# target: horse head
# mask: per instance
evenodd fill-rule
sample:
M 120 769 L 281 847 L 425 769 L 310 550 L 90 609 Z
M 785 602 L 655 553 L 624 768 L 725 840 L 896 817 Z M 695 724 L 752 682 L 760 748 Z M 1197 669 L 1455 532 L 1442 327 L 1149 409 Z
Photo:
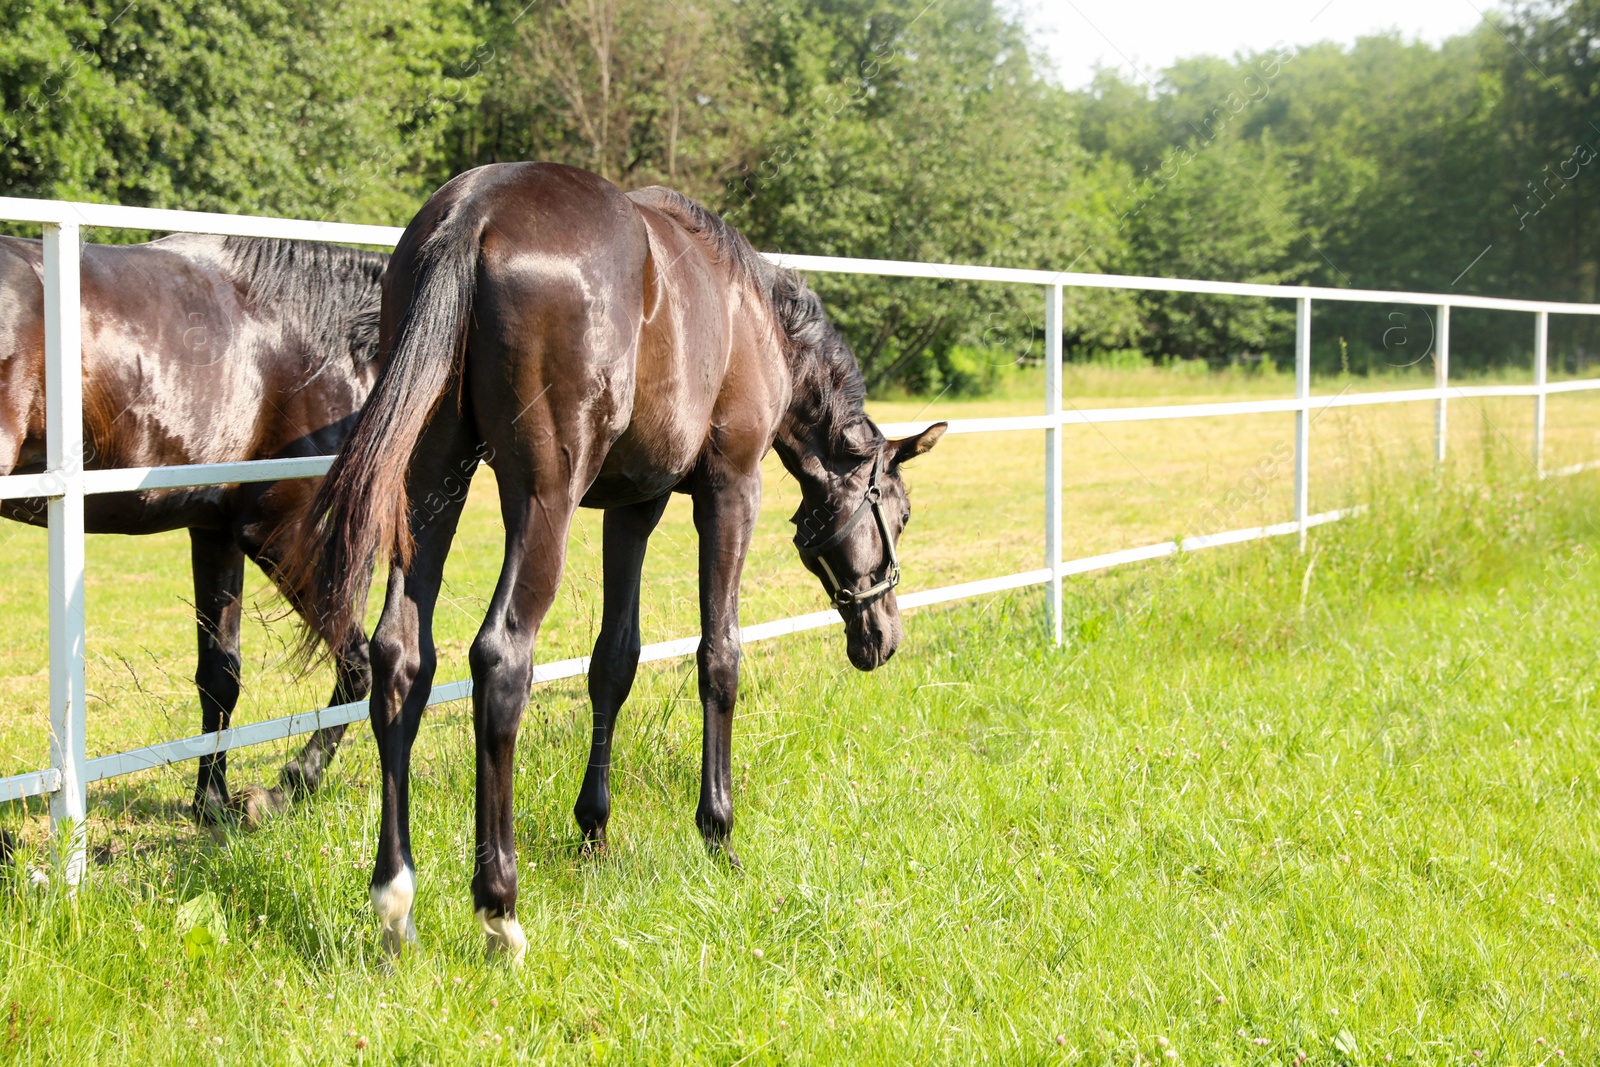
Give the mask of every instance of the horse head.
M 847 651 L 852 664 L 861 670 L 873 670 L 891 658 L 903 637 L 895 588 L 902 577 L 895 546 L 910 518 L 910 503 L 900 468 L 905 462 L 930 450 L 947 429 L 941 422 L 903 440 L 888 440 L 864 417 L 850 433 L 860 461 L 839 471 L 835 477 L 802 479 L 802 504 L 793 519 L 796 526 L 795 545 L 807 569 L 817 576 L 846 623 Z

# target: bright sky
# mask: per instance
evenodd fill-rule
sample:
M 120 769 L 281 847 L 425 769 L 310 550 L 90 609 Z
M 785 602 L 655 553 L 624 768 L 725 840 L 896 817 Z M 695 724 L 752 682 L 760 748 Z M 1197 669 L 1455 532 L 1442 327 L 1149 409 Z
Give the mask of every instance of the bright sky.
M 1347 44 L 1366 34 L 1398 29 L 1407 39 L 1420 38 L 1434 43 L 1472 28 L 1496 5 L 1490 0 L 1177 0 L 1022 0 L 1020 7 L 1038 35 L 1038 42 L 1056 61 L 1062 84 L 1076 89 L 1090 82 L 1096 62 L 1133 76 L 1134 63 L 1150 79 L 1175 59 L 1206 53 L 1230 58 L 1235 52 L 1263 50 L 1280 41 L 1297 46 L 1327 39 Z

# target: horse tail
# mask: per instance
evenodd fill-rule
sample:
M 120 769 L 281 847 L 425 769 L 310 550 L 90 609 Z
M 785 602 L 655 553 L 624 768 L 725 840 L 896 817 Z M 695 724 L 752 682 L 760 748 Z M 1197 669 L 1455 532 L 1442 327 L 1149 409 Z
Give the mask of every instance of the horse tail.
M 397 253 L 390 269 L 410 270 L 411 292 L 386 362 L 350 434 L 321 485 L 312 505 L 298 557 L 310 589 L 322 592 L 320 610 L 306 613 L 317 617 L 304 634 L 302 651 L 309 659 L 321 638 L 333 647 L 364 619 L 373 566 L 381 554 L 409 566 L 414 548 L 408 515 L 407 478 L 415 446 L 461 367 L 476 282 L 483 221 L 471 212 L 451 212 L 424 238 L 405 262 Z

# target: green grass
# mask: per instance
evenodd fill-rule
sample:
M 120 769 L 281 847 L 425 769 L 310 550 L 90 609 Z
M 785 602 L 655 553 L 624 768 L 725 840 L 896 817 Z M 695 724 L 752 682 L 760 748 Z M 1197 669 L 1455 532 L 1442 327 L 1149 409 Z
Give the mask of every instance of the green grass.
M 740 848 L 750 873 L 735 879 L 704 857 L 691 826 L 699 738 L 691 669 L 647 669 L 624 715 L 612 857 L 580 863 L 568 812 L 587 750 L 581 685 L 538 691 L 521 746 L 522 917 L 535 947 L 522 976 L 483 967 L 466 897 L 471 826 L 470 724 L 462 704 L 431 714 L 418 757 L 423 953 L 391 976 L 377 958 L 364 896 L 376 811 L 371 743 L 357 725 L 325 796 L 260 835 L 214 838 L 183 821 L 192 764 L 102 784 L 91 792 L 99 870 L 77 905 L 0 879 L 0 1056 L 25 1062 L 311 1060 L 384 1062 L 496 1057 L 767 1062 L 781 1059 L 1111 1062 L 1157 1059 L 1164 1036 L 1188 1063 L 1383 1062 L 1539 1063 L 1559 1043 L 1573 1063 L 1600 1058 L 1585 1019 L 1593 1013 L 1593 740 L 1587 721 L 1590 627 L 1600 582 L 1591 572 L 1595 486 L 1582 479 L 1533 491 L 1523 482 L 1530 401 L 1452 403 L 1450 487 L 1443 495 L 1396 491 L 1431 440 L 1432 404 L 1330 412 L 1313 426 L 1313 508 L 1383 499 L 1365 522 L 1315 532 L 1307 558 L 1282 545 L 1230 550 L 1073 584 L 1069 649 L 1044 647 L 1037 595 L 998 598 L 910 617 L 906 650 L 878 676 L 850 672 L 833 635 L 751 648 L 736 741 Z M 1288 435 L 1287 416 L 1080 428 L 1068 433 L 1067 553 L 1076 556 L 1181 535 L 1220 510 L 1233 526 L 1287 517 L 1288 470 L 1274 468 L 1257 494 L 1248 478 Z M 195 732 L 185 544 L 179 536 L 90 539 L 91 753 Z M 902 546 L 911 589 L 1035 566 L 1040 555 L 1037 434 L 950 438 L 911 472 L 917 518 Z M 0 651 L 0 774 L 44 764 L 43 532 L 1 526 L 0 597 L 13 637 Z M 479 478 L 462 525 L 440 617 L 441 678 L 458 678 L 499 559 L 491 478 Z M 1091 368 L 1068 368 L 1067 393 L 1080 406 L 1284 395 L 1282 376 Z M 747 622 L 822 606 L 786 542 L 792 487 L 774 467 L 745 589 Z M 283 663 L 284 626 L 256 580 L 240 723 L 315 705 L 327 678 L 296 679 Z M 653 544 L 646 581 L 646 640 L 693 632 L 692 530 L 678 501 Z M 585 652 L 595 628 L 598 517 L 586 514 L 576 531 L 566 586 L 541 641 L 541 660 Z M 1002 394 L 978 401 L 890 399 L 872 405 L 884 420 L 1036 412 L 1038 377 L 1020 373 Z M 1551 465 L 1600 455 L 1591 398 L 1551 399 Z M 182 951 L 179 906 L 213 894 L 229 944 L 194 962 Z M 235 783 L 271 777 L 287 744 L 235 754 Z M 40 805 L 0 811 L 39 856 L 46 850 Z
M 1505 461 L 1490 482 L 1411 480 L 1401 462 L 1368 469 L 1366 517 L 1315 531 L 1303 556 L 1289 542 L 1220 550 L 1070 583 L 1066 647 L 1047 644 L 1038 594 L 997 597 L 909 616 L 903 653 L 872 676 L 852 672 L 835 633 L 814 634 L 749 649 L 735 742 L 737 843 L 747 869 L 737 876 L 704 853 L 692 824 L 699 743 L 692 666 L 646 668 L 621 724 L 610 855 L 583 860 L 569 811 L 586 753 L 586 705 L 576 684 L 538 689 L 519 745 L 516 805 L 528 963 L 519 973 L 485 963 L 466 888 L 472 848 L 470 715 L 457 704 L 431 714 L 417 748 L 413 822 L 418 857 L 420 950 L 391 969 L 382 959 L 364 896 L 378 806 L 371 743 L 348 746 L 324 796 L 259 833 L 214 835 L 191 828 L 158 798 L 182 796 L 174 773 L 124 781 L 96 797 L 96 870 L 77 899 L 0 875 L 0 1057 L 19 1063 L 880 1062 L 1153 1064 L 1523 1064 L 1600 1062 L 1600 847 L 1594 620 L 1600 613 L 1600 479 L 1530 484 Z M 209 893 L 217 912 L 202 924 L 227 943 L 185 953 L 182 926 Z M 26 823 L 36 858 L 44 851 L 36 817 Z

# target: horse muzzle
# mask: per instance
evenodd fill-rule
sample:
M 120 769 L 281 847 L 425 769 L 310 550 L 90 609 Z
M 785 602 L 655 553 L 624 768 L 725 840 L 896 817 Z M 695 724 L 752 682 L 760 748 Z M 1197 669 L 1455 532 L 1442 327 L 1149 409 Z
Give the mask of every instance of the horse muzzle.
M 845 615 L 847 653 L 852 665 L 861 671 L 871 671 L 883 665 L 894 655 L 902 639 L 902 625 L 891 593 L 879 599 L 862 605 L 854 610 L 842 608 L 840 613 Z

